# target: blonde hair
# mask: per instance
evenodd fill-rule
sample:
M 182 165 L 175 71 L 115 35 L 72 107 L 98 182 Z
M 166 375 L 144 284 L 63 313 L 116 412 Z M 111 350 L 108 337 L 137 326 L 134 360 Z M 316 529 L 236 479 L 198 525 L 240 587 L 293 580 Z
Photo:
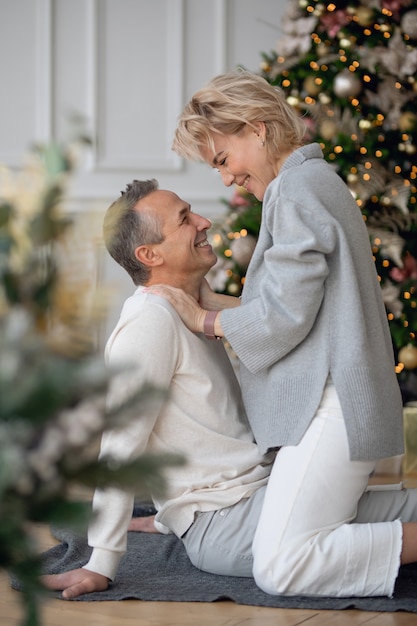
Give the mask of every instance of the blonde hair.
M 180 115 L 173 142 L 172 149 L 180 156 L 190 160 L 203 160 L 199 149 L 209 147 L 214 150 L 212 134 L 217 133 L 228 135 L 238 134 L 246 125 L 254 127 L 257 122 L 264 122 L 266 127 L 266 146 L 272 156 L 278 155 L 283 150 L 293 149 L 302 145 L 306 127 L 302 119 L 288 103 L 281 89 L 273 86 L 260 76 L 244 70 L 235 70 L 214 78 L 193 96 Z

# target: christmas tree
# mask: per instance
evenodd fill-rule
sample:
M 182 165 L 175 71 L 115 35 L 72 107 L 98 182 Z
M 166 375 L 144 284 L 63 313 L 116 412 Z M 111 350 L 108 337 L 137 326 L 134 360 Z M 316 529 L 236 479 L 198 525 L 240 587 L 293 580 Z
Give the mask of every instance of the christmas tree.
M 417 378 L 417 49 L 417 2 L 410 0 L 364 0 L 356 2 L 324 3 L 316 0 L 290 0 L 282 24 L 283 33 L 277 43 L 275 52 L 261 53 L 260 73 L 270 83 L 282 89 L 289 103 L 304 115 L 308 129 L 307 140 L 320 142 L 326 160 L 331 163 L 350 189 L 362 213 L 369 232 L 372 248 L 385 303 L 397 362 L 397 374 L 403 383 Z M 260 223 L 261 203 L 240 187 L 227 205 L 225 222 L 217 225 L 213 241 L 220 259 L 214 277 L 214 288 L 220 292 L 239 295 L 244 281 L 245 272 L 255 245 Z
M 40 523 L 74 526 L 83 533 L 91 514 L 89 501 L 77 502 L 72 495 L 73 487 L 115 486 L 148 492 L 150 487 L 161 491 L 165 488 L 164 468 L 184 461 L 178 457 L 145 455 L 127 462 L 97 456 L 99 439 L 105 431 L 122 426 L 145 413 L 150 402 L 165 401 L 166 391 L 139 385 L 125 402 L 111 408 L 107 404 L 108 391 L 116 376 L 124 370 L 109 370 L 96 346 L 94 330 L 106 311 L 104 294 L 94 288 L 90 255 L 92 222 L 88 218 L 73 220 L 65 207 L 69 180 L 80 145 L 80 140 L 64 146 L 50 145 L 35 147 L 22 168 L 16 171 L 0 165 L 0 568 L 5 569 L 19 584 L 24 611 L 22 626 L 36 626 L 40 623 L 41 565 L 40 549 L 34 540 L 32 523 Z

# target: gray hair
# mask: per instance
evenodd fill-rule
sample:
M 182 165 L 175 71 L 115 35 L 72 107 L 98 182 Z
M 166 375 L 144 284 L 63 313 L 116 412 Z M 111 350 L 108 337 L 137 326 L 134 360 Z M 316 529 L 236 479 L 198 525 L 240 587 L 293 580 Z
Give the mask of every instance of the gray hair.
M 145 285 L 149 279 L 151 270 L 137 259 L 135 255 L 135 250 L 138 246 L 146 244 L 158 244 L 164 240 L 159 219 L 146 212 L 139 212 L 134 208 L 139 201 L 158 189 L 158 181 L 153 179 L 143 181 L 135 180 L 126 186 L 126 190 L 121 192 L 121 196 L 109 206 L 105 215 L 103 225 L 103 239 L 109 254 L 125 269 L 132 279 L 135 285 Z

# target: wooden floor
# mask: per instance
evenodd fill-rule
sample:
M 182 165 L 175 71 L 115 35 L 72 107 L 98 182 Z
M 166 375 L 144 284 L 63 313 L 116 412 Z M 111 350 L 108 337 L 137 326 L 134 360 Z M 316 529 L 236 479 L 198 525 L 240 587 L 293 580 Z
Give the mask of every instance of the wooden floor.
M 227 601 L 211 603 L 188 603 L 144 602 L 133 600 L 117 602 L 81 602 L 46 599 L 42 607 L 42 626 L 295 626 L 299 625 L 310 626 L 410 626 L 417 626 L 417 614 L 401 612 L 392 613 L 364 612 L 355 610 L 333 611 L 324 611 L 297 609 L 283 609 L 243 606 Z M 6 575 L 2 572 L 0 576 L 0 626 L 20 626 L 22 618 L 21 594 L 11 589 Z M 54 545 L 55 541 L 46 528 L 38 527 L 35 533 L 42 551 Z M 417 476 L 405 476 L 404 481 L 406 486 L 417 487 Z M 379 477 L 372 482 L 398 482 L 398 477 Z

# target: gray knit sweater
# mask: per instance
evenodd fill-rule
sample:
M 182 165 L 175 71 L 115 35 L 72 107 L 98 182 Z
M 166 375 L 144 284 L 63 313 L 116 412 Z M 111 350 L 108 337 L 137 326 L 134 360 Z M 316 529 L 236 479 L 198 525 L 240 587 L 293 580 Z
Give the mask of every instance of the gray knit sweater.
M 402 400 L 395 373 L 392 343 L 367 231 L 360 211 L 346 185 L 325 160 L 318 144 L 310 144 L 293 152 L 284 164 L 278 176 L 268 186 L 263 203 L 262 223 L 256 248 L 248 269 L 240 307 L 221 311 L 221 324 L 225 335 L 241 361 L 241 384 L 248 416 L 256 439 L 262 451 L 272 447 L 297 444 L 304 434 L 318 407 L 327 378 L 330 374 L 339 396 L 345 419 L 352 460 L 368 460 L 400 454 L 403 450 L 402 417 Z

